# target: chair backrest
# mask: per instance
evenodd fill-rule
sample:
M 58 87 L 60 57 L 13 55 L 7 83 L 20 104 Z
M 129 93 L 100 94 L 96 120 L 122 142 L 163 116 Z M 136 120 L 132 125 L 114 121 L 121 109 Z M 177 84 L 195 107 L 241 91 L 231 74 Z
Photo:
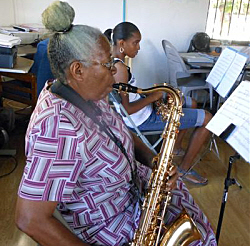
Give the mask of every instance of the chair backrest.
M 136 133 L 139 138 L 156 154 L 157 154 L 156 147 L 158 146 L 162 139 L 162 137 L 158 138 L 157 141 L 154 142 L 154 144 L 151 144 L 147 138 L 144 136 L 149 135 L 157 135 L 162 134 L 162 131 L 148 131 L 144 132 L 140 131 L 126 110 L 123 106 L 121 102 L 121 98 L 120 97 L 116 91 L 114 91 L 109 94 L 110 96 L 110 100 L 115 104 L 119 106 L 119 111 L 117 110 L 119 114 L 121 114 L 125 115 L 130 123 L 133 127 L 133 129 Z
M 45 40 L 39 42 L 37 46 L 37 51 L 35 55 L 34 56 L 34 63 L 31 69 L 31 72 L 35 74 L 37 78 L 37 95 L 38 97 L 43 88 L 47 80 L 52 79 L 54 79 L 54 75 L 52 73 L 50 66 L 50 64 L 47 53 L 47 50 L 49 39 L 45 39 Z
M 186 66 L 175 47 L 168 41 L 166 40 L 162 40 L 162 44 L 165 54 L 167 58 L 167 65 L 169 80 L 169 82 L 172 86 L 177 87 L 178 87 L 177 80 L 178 78 L 189 77 L 190 75 L 187 70 Z

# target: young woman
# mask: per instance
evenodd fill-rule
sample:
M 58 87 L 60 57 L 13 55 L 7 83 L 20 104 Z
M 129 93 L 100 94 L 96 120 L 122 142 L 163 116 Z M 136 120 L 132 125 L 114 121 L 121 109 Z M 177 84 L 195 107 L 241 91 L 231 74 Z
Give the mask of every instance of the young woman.
M 178 153 L 181 149 L 181 142 L 185 132 L 184 130 L 190 128 L 195 128 L 190 141 L 186 152 L 179 167 L 179 171 L 183 174 L 185 174 L 185 179 L 195 184 L 206 185 L 208 181 L 206 178 L 201 177 L 198 173 L 193 170 L 188 170 L 190 169 L 195 158 L 209 135 L 209 131 L 205 127 L 206 125 L 212 117 L 210 113 L 202 109 L 196 109 L 196 102 L 189 97 L 185 97 L 184 100 L 183 111 L 184 115 L 180 120 L 180 129 L 181 131 L 176 141 L 175 150 Z M 117 68 L 117 72 L 114 76 L 117 83 L 121 82 L 130 84 L 136 86 L 136 80 L 132 73 L 131 75 L 130 68 L 124 64 L 126 56 L 133 58 L 137 55 L 140 48 L 141 34 L 138 28 L 133 23 L 127 22 L 122 22 L 116 26 L 113 30 L 111 29 L 106 30 L 104 34 L 105 34 L 113 46 L 112 54 L 116 61 L 115 67 Z M 122 103 L 126 110 L 140 130 L 163 130 L 165 126 L 165 123 L 152 107 L 152 103 L 162 97 L 162 92 L 155 92 L 143 98 L 136 94 L 129 94 L 121 93 Z M 130 127 L 132 127 L 127 119 L 123 116 L 125 123 Z

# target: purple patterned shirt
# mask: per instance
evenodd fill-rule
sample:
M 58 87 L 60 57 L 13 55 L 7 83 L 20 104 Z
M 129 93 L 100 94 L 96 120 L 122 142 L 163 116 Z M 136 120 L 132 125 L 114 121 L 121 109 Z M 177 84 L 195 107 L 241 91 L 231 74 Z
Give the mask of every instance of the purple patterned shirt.
M 55 96 L 44 88 L 39 97 L 37 105 L 32 115 L 26 134 L 26 152 L 27 162 L 17 195 L 23 198 L 38 201 L 58 201 L 58 208 L 74 233 L 85 242 L 95 245 L 119 246 L 130 241 L 138 225 L 140 213 L 138 202 L 129 191 L 130 187 L 131 173 L 130 167 L 126 159 L 114 142 L 107 137 L 92 120 L 85 116 L 83 112 L 68 102 Z M 189 246 L 217 246 L 215 236 L 210 224 L 191 196 L 182 180 L 178 178 L 177 189 L 172 191 L 172 200 L 165 217 L 167 225 L 176 218 L 184 207 L 196 223 L 202 234 L 204 242 L 200 240 L 193 242 Z M 105 100 L 95 102 L 102 112 L 102 118 L 122 142 L 131 161 L 134 157 L 134 148 L 132 138 L 126 126 L 121 119 L 109 106 Z M 149 170 L 140 164 L 138 168 L 140 180 L 147 181 L 150 174 Z
M 131 240 L 138 223 L 140 213 L 138 205 L 129 191 L 130 187 L 131 173 L 129 163 L 114 142 L 104 133 L 99 131 L 99 127 L 80 110 L 67 101 L 59 98 L 47 91 L 45 87 L 39 97 L 37 105 L 33 113 L 27 130 L 25 150 L 27 159 L 18 194 L 22 198 L 39 201 L 59 201 L 58 207 L 66 221 L 77 236 L 87 243 L 98 245 L 121 245 Z M 134 148 L 132 138 L 126 126 L 118 115 L 113 111 L 105 100 L 101 100 L 95 103 L 102 111 L 102 118 L 122 142 L 128 154 L 130 160 L 134 159 Z M 141 169 L 141 175 L 147 177 L 148 169 Z

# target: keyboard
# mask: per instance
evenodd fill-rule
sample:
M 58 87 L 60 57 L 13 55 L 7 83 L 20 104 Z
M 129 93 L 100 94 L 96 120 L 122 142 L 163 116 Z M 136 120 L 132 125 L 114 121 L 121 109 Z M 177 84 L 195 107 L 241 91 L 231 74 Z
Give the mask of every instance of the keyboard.
M 185 62 L 192 63 L 192 62 L 195 63 L 214 63 L 216 61 L 217 57 L 211 56 L 204 53 L 192 52 L 188 53 L 179 53 L 182 58 Z

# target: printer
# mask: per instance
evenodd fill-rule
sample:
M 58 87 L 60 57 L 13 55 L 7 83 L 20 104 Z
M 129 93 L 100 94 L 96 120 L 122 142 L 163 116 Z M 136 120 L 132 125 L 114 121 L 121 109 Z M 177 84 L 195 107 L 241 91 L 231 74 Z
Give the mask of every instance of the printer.
M 12 68 L 14 67 L 16 63 L 17 53 L 17 47 L 15 46 L 11 47 L 13 48 L 1 47 L 0 45 L 0 68 Z
M 16 45 L 20 44 L 21 41 L 19 37 L 9 36 L 11 35 L 0 34 L 0 68 L 13 68 L 16 62 L 17 54 L 17 49 Z

